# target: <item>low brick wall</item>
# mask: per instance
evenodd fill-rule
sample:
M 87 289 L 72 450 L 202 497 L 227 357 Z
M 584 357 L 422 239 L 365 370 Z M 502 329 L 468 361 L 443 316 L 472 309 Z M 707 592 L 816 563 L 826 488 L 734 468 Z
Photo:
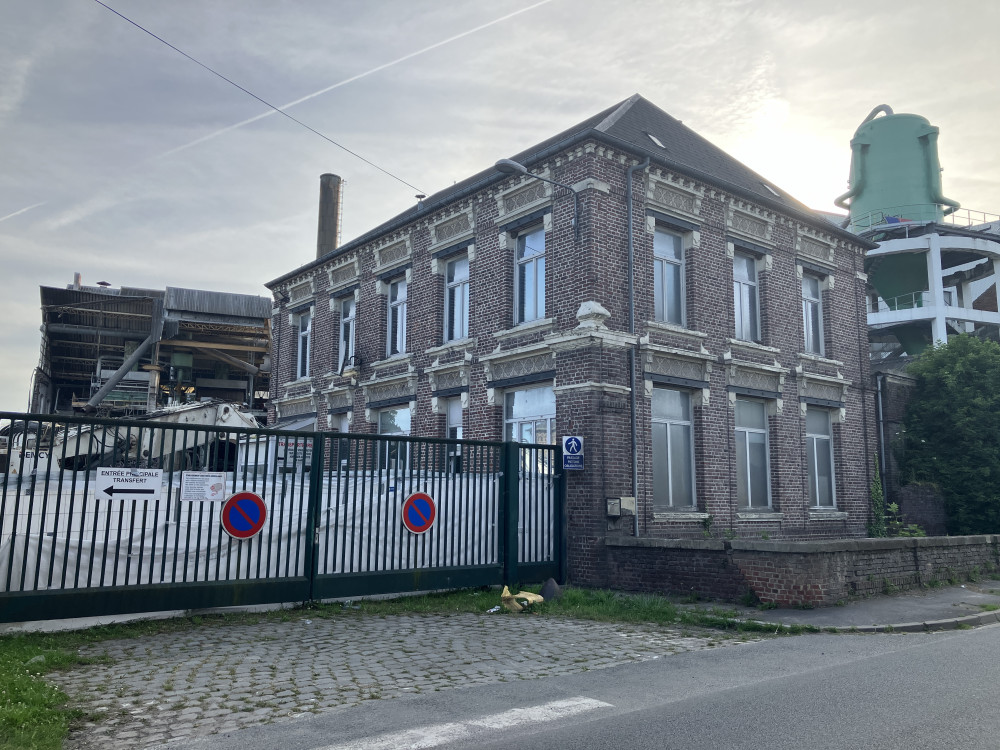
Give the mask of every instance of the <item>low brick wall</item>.
M 734 566 L 727 542 L 720 540 L 689 540 L 619 537 L 619 541 L 607 543 L 607 580 L 613 589 L 680 594 L 696 594 L 700 596 L 728 600 L 736 600 L 746 593 L 748 588 L 742 573 Z
M 610 585 L 625 590 L 686 594 L 694 593 L 707 597 L 734 600 L 752 591 L 762 602 L 786 606 L 799 605 L 827 606 L 850 597 L 886 593 L 988 574 L 1000 569 L 1000 536 L 984 536 L 866 539 L 807 542 L 643 539 L 621 538 L 607 541 Z

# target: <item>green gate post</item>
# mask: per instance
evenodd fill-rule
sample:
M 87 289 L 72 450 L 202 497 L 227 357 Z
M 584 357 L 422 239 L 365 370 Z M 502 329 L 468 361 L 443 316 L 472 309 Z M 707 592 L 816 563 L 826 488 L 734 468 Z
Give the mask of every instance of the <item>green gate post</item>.
M 553 528 L 556 539 L 554 546 L 554 554 L 558 556 L 557 562 L 558 578 L 559 585 L 565 585 L 567 581 L 568 569 L 568 514 L 566 509 L 567 473 L 563 466 L 563 453 L 561 441 L 557 440 L 555 447 L 554 467 L 555 475 L 555 488 Z
M 322 473 L 326 443 L 323 433 L 314 433 L 311 438 L 313 442 L 310 470 L 306 536 L 306 574 L 308 578 L 309 601 L 315 601 L 314 591 L 315 581 L 318 574 L 318 542 L 321 508 L 322 482 Z
M 503 558 L 503 580 L 508 587 L 517 583 L 518 571 L 518 546 L 520 445 L 515 442 L 505 442 L 503 446 L 502 511 L 501 527 Z

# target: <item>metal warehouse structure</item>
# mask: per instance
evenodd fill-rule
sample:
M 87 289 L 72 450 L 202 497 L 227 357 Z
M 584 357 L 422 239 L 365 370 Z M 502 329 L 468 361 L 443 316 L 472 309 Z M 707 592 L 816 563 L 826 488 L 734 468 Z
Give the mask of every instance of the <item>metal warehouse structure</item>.
M 248 405 L 263 415 L 269 386 L 271 301 L 259 296 L 167 287 L 164 291 L 129 287 L 81 286 L 78 276 L 68 288 L 41 287 L 42 331 L 40 362 L 33 379 L 29 410 L 36 413 L 98 412 L 108 417 L 138 416 L 171 404 L 214 398 Z

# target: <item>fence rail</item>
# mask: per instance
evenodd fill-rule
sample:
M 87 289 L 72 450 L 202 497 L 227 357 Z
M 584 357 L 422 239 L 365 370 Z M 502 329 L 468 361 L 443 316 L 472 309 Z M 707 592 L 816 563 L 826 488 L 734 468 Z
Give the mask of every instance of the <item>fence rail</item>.
M 293 601 L 563 577 L 564 543 L 561 463 L 559 446 L 186 425 L 0 413 L 0 426 L 6 425 L 9 464 L 0 476 L 0 621 L 39 619 L 77 615 Z M 219 522 L 225 500 L 236 492 L 253 492 L 263 500 L 268 518 L 259 535 L 243 541 L 227 534 Z M 402 524 L 402 501 L 416 492 L 428 493 L 436 505 L 436 519 L 426 533 L 411 533 Z M 117 489 L 111 476 L 120 476 L 141 490 Z

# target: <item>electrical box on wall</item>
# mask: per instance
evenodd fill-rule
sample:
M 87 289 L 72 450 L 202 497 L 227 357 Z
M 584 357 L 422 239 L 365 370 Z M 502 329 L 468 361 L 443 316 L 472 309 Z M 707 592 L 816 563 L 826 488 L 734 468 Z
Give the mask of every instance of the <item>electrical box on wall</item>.
M 607 516 L 616 518 L 621 516 L 622 512 L 621 505 L 621 499 L 616 497 L 616 498 L 606 498 L 607 508 Z

